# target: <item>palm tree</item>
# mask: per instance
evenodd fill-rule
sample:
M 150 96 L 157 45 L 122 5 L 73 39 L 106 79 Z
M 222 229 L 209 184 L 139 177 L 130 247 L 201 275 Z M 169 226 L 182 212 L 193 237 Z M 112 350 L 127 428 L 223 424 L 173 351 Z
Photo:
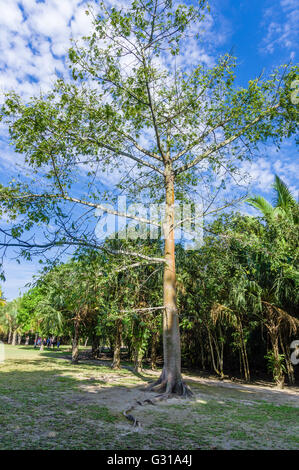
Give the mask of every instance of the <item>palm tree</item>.
M 4 306 L 6 302 L 3 296 L 3 295 L 1 287 L 0 288 L 0 306 Z
M 261 196 L 257 196 L 247 199 L 247 202 L 252 206 L 256 208 L 261 211 L 264 216 L 268 221 L 279 218 L 285 218 L 289 221 L 295 224 L 299 224 L 298 208 L 298 204 L 287 186 L 282 179 L 275 175 L 275 180 L 273 185 L 274 191 L 275 189 L 274 206 Z
M 18 323 L 17 319 L 20 303 L 20 298 L 19 298 L 7 303 L 1 307 L 1 320 L 0 320 L 3 332 L 8 332 L 8 343 L 15 345 L 17 340 L 17 335 L 21 333 L 21 329 Z

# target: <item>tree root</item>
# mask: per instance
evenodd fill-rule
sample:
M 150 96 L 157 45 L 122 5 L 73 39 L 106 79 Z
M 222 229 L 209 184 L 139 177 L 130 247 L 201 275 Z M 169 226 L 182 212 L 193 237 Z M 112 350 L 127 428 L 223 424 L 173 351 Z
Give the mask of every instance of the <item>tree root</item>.
M 161 377 L 157 381 L 147 387 L 146 390 L 160 393 L 158 392 L 169 394 L 167 395 L 173 394 L 186 398 L 193 396 L 193 394 L 191 390 L 186 384 L 184 381 L 180 380 L 174 383 L 170 383 L 166 380 L 162 380 Z
M 132 422 L 134 427 L 141 427 L 141 423 L 131 414 L 128 413 L 134 409 L 136 405 L 132 405 L 131 407 L 126 410 L 123 411 L 123 415 L 131 422 Z
M 162 382 L 158 380 L 158 381 L 151 384 L 146 388 L 147 391 L 158 392 L 162 392 L 166 390 L 167 382 L 165 381 Z
M 151 399 L 146 399 L 142 401 L 137 400 L 135 405 L 130 406 L 129 408 L 123 411 L 123 415 L 131 422 L 132 422 L 134 427 L 141 427 L 141 424 L 130 412 L 136 408 L 136 406 L 143 406 L 147 404 L 154 405 L 158 402 L 167 400 L 172 396 L 178 396 L 184 398 L 189 398 L 193 396 L 193 394 L 189 387 L 181 380 L 173 385 L 170 384 L 163 380 L 159 379 L 158 381 L 146 388 L 146 390 L 157 392 L 163 392 Z
M 142 401 L 137 400 L 135 405 L 130 406 L 129 408 L 124 411 L 123 410 L 123 415 L 131 422 L 132 422 L 134 427 L 142 427 L 141 423 L 131 414 L 129 412 L 136 408 L 137 404 L 139 406 L 143 406 L 147 404 L 154 405 L 158 402 L 168 399 L 170 395 L 168 394 L 160 394 L 162 395 L 158 395 L 152 399 L 146 399 Z

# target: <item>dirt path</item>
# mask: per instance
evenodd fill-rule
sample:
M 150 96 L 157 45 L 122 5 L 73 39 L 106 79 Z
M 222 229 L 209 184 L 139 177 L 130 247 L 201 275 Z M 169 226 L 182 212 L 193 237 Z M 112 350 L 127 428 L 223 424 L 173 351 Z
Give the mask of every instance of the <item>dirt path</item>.
M 203 397 L 213 399 L 235 399 L 242 402 L 264 401 L 278 405 L 289 405 L 299 407 L 299 387 L 295 386 L 287 386 L 283 389 L 279 389 L 273 383 L 262 381 L 248 384 L 241 381 L 236 382 L 228 379 L 224 380 L 220 380 L 212 376 L 207 377 L 191 374 L 184 374 L 184 378 L 194 393 L 194 399 L 199 399 Z M 145 370 L 144 374 L 135 374 L 140 379 L 139 382 L 140 387 L 137 388 L 133 386 L 129 389 L 127 382 L 123 388 L 119 387 L 114 391 L 109 390 L 109 397 L 112 403 L 114 400 L 119 403 L 121 399 L 125 406 L 129 405 L 132 399 L 140 401 L 153 397 L 153 393 L 143 391 L 150 380 L 155 381 L 161 372 Z M 119 374 L 111 374 L 104 376 L 92 377 L 96 380 L 111 384 L 115 383 L 119 384 L 120 378 Z M 95 393 L 99 390 L 98 385 L 83 386 L 87 392 Z M 106 400 L 104 391 L 105 387 L 103 387 L 102 399 Z M 130 391 L 127 395 L 123 396 L 123 391 Z M 124 367 L 125 370 L 133 370 L 129 367 Z M 107 360 L 105 364 L 107 367 Z
M 253 406 L 262 402 L 277 405 L 299 407 L 299 387 L 287 387 L 282 390 L 264 382 L 255 384 L 235 383 L 229 380 L 225 380 L 221 381 L 211 377 L 205 378 L 199 376 L 189 375 L 185 375 L 184 378 L 192 390 L 194 395 L 191 400 L 184 400 L 174 397 L 154 407 L 150 405 L 150 409 L 158 412 L 159 407 L 169 406 L 173 405 L 215 402 L 219 404 L 226 403 L 235 403 L 247 406 Z M 121 412 L 132 405 L 145 400 L 152 400 L 155 395 L 152 392 L 144 391 L 150 379 L 155 380 L 159 372 L 147 371 L 145 376 L 139 375 L 138 386 L 134 380 L 132 384 L 128 383 L 128 376 L 121 379 L 119 374 L 94 375 L 89 378 L 90 384 L 85 383 L 87 378 L 83 375 L 81 378 L 84 382 L 80 388 L 86 394 L 83 400 L 104 405 L 114 412 Z M 137 416 L 145 414 L 143 408 L 137 406 L 132 414 Z M 75 393 L 74 400 L 79 399 Z M 146 427 L 147 423 L 145 420 L 144 424 Z M 123 380 L 123 386 L 120 384 Z M 173 413 L 173 409 L 169 412 Z
M 233 399 L 234 396 L 244 402 L 249 401 L 256 401 L 264 400 L 279 405 L 285 405 L 289 404 L 293 406 L 299 407 L 299 387 L 291 386 L 283 389 L 279 389 L 275 386 L 264 382 L 250 384 L 240 383 L 235 383 L 230 380 L 225 380 L 221 381 L 216 379 L 190 376 L 186 375 L 185 378 L 194 391 L 197 397 L 205 394 L 205 392 L 222 398 L 231 396 Z

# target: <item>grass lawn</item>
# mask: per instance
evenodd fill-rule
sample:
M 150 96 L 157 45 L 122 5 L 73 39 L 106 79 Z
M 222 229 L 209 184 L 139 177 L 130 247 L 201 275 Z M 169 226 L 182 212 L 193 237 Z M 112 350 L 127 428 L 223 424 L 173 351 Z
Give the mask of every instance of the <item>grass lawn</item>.
M 296 390 L 279 391 L 275 388 L 226 383 L 194 376 L 187 376 L 187 380 L 195 395 L 191 400 L 173 398 L 155 405 L 136 406 L 133 413 L 143 425 L 135 429 L 121 412 L 137 400 L 143 400 L 154 395 L 143 390 L 148 381 L 155 379 L 156 374 L 150 370 L 136 375 L 128 367 L 116 371 L 99 361 L 84 361 L 75 366 L 70 363 L 66 347 L 59 351 L 46 350 L 42 353 L 31 346 L 5 346 L 6 361 L 0 365 L 0 449 L 155 449 L 293 449 L 299 449 L 299 400 Z

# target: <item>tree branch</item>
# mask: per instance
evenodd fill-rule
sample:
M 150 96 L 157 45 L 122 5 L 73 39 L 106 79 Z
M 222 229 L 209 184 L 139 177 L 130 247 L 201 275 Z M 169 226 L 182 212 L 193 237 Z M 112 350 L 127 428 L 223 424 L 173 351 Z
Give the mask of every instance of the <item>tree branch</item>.
M 110 209 L 101 204 L 95 203 L 90 202 L 76 198 L 68 196 L 64 194 L 61 195 L 57 194 L 46 194 L 42 195 L 36 194 L 27 194 L 20 196 L 14 196 L 11 198 L 15 200 L 28 199 L 32 199 L 36 198 L 43 199 L 41 198 L 50 199 L 60 199 L 82 205 L 91 207 L 102 210 L 104 212 L 121 217 L 132 219 L 145 224 L 154 225 L 160 228 L 160 224 L 154 222 L 148 219 L 143 218 L 132 215 L 128 213 L 125 213 Z
M 195 158 L 192 162 L 187 163 L 184 165 L 174 170 L 175 175 L 182 173 L 185 171 L 190 169 L 196 165 L 201 161 L 206 158 L 213 153 L 223 148 L 231 143 L 237 139 L 245 132 L 253 126 L 274 109 L 275 109 L 279 106 L 277 105 L 266 111 L 249 123 L 238 132 L 217 145 L 214 145 L 205 152 L 199 156 Z

